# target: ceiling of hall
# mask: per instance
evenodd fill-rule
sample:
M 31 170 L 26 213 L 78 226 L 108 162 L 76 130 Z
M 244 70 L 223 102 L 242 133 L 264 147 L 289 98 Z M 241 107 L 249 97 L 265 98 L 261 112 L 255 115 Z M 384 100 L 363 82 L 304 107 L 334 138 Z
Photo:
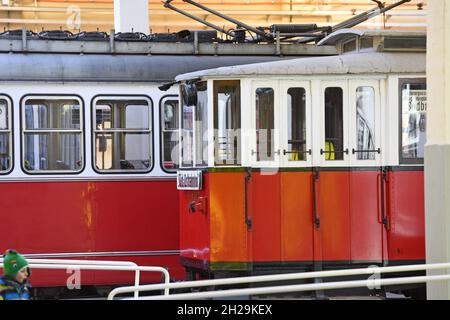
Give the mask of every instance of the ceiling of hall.
M 113 0 L 0 0 L 0 33 L 4 29 L 14 29 L 25 28 L 35 31 L 59 29 L 74 31 L 109 31 L 114 28 L 114 13 Z M 331 0 L 196 0 L 200 3 L 253 26 L 269 26 L 276 23 L 315 23 L 321 26 L 334 25 L 376 5 L 372 0 L 343 0 L 339 1 Z M 424 29 L 426 25 L 426 16 L 427 1 L 413 0 L 382 16 L 370 20 L 361 26 L 365 28 L 382 29 Z M 161 0 L 149 0 L 150 32 L 157 32 L 178 31 L 184 29 L 206 29 L 206 27 L 175 12 L 163 7 Z M 185 3 L 180 0 L 173 0 L 174 5 L 217 25 L 227 28 L 234 28 L 231 24 Z M 387 5 L 394 4 L 395 0 L 383 0 Z

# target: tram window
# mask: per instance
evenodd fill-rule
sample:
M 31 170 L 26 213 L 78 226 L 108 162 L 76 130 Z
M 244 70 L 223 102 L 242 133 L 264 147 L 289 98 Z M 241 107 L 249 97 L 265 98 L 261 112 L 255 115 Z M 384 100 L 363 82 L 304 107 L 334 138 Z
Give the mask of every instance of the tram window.
M 373 87 L 358 87 L 356 90 L 356 126 L 357 148 L 357 160 L 375 160 L 375 152 L 362 152 L 365 151 L 371 151 L 375 150 L 375 93 Z
M 360 39 L 360 49 L 372 49 L 374 45 L 374 41 L 372 37 L 363 37 L 361 38 Z
M 179 123 L 179 104 L 178 100 L 173 100 L 173 98 L 165 99 L 161 105 L 161 124 L 162 132 L 161 137 L 162 149 L 163 168 L 168 171 L 172 171 L 178 168 L 178 147 L 179 135 L 178 131 Z
M 353 39 L 348 41 L 343 44 L 343 52 L 346 53 L 353 52 L 357 50 L 357 44 L 356 39 Z
M 75 173 L 80 172 L 84 166 L 83 151 L 83 143 L 82 136 L 83 128 L 81 112 L 81 103 L 79 99 L 62 98 L 45 99 L 37 98 L 30 98 L 25 100 L 22 123 L 23 123 L 23 166 L 26 171 L 32 173 L 42 173 L 53 172 L 57 173 L 70 172 Z
M 331 87 L 325 89 L 325 159 L 329 161 L 343 160 L 344 156 L 343 147 L 344 149 L 343 140 L 343 90 L 339 87 Z
M 423 163 L 424 153 L 424 148 L 426 141 L 426 117 L 427 107 L 426 84 L 426 79 L 400 79 L 400 86 L 401 120 L 401 144 L 400 157 L 402 163 Z
M 241 143 L 241 114 L 240 91 L 240 81 L 229 80 L 231 81 L 214 81 L 214 138 L 215 144 L 214 149 L 216 165 L 241 165 L 241 159 L 240 149 Z
M 108 99 L 97 99 L 95 103 L 95 119 L 96 121 L 94 131 L 95 157 L 94 161 L 96 170 L 102 173 L 115 173 L 120 172 L 141 173 L 150 171 L 152 163 L 152 152 L 151 101 L 147 99 L 141 99 L 137 98 L 133 99 Z
M 306 145 L 306 93 L 304 88 L 289 88 L 287 97 L 288 101 L 288 149 L 289 161 L 303 161 L 307 160 Z
M 207 82 L 205 81 L 196 83 L 197 97 L 197 103 L 195 107 L 195 126 L 196 130 L 195 135 L 196 142 L 195 146 L 196 150 L 196 158 L 195 156 L 197 166 L 207 166 L 207 151 L 208 139 L 207 135 L 208 121 L 208 109 Z
M 208 139 L 207 135 L 208 117 L 207 108 L 208 104 L 207 97 L 207 82 L 189 82 L 191 83 L 186 83 L 180 87 L 183 102 L 181 130 L 181 143 L 182 147 L 181 158 L 181 163 L 182 167 L 202 166 L 207 166 L 207 147 Z M 194 161 L 194 155 L 195 157 L 195 164 Z
M 257 161 L 274 161 L 274 142 L 273 138 L 274 124 L 274 90 L 271 88 L 258 88 L 256 91 L 256 129 Z
M 12 162 L 12 142 L 10 110 L 10 106 L 7 100 L 0 98 L 0 173 L 8 172 L 11 168 Z

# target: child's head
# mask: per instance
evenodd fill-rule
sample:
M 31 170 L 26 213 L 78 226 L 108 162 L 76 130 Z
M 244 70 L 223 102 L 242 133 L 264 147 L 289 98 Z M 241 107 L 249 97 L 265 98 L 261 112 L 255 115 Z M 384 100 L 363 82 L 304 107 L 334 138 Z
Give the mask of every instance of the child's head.
M 29 269 L 28 263 L 24 257 L 14 250 L 9 250 L 5 251 L 3 263 L 4 275 L 17 280 L 19 283 L 23 283 L 31 274 L 30 267 Z

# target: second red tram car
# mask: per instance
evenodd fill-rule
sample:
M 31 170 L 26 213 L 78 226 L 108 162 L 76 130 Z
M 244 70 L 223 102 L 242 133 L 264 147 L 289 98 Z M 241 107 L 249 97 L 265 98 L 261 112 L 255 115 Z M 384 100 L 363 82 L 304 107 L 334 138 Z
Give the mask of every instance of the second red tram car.
M 315 57 L 285 61 L 214 69 L 182 75 L 176 79 L 181 82 L 180 134 L 182 139 L 178 183 L 180 191 L 181 256 L 183 266 L 193 274 L 216 276 L 229 273 L 255 274 L 299 270 L 317 270 L 375 265 L 415 264 L 425 260 L 424 181 L 423 163 L 426 123 L 425 36 L 414 33 L 345 31 L 323 40 L 323 44 L 333 42 L 341 51 L 341 56 Z

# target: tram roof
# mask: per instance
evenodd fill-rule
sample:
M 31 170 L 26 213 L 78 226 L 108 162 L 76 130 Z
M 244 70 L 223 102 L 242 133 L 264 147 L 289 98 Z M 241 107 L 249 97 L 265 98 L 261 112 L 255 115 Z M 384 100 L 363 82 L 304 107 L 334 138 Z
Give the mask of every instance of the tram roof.
M 14 54 L 0 54 L 0 81 L 36 81 L 77 82 L 164 82 L 173 81 L 178 74 L 222 66 L 227 66 L 239 64 L 247 64 L 257 62 L 263 63 L 282 59 L 277 56 L 179 56 L 164 55 L 159 56 L 123 55 L 90 55 L 68 54 L 28 54 L 16 53 Z
M 254 63 L 246 65 L 223 67 L 178 75 L 175 80 L 180 81 L 198 78 L 209 77 L 242 77 L 265 76 L 306 75 L 322 75 L 355 74 L 418 73 L 425 73 L 426 69 L 426 53 L 370 52 L 372 53 L 358 53 L 327 57 L 312 57 L 264 63 Z

